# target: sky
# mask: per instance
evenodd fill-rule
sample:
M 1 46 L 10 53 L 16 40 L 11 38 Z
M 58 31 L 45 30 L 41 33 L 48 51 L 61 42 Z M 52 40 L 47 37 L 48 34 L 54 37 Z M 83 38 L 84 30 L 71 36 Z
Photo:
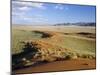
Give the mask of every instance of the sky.
M 95 6 L 78 5 L 68 4 L 64 4 L 50 3 L 46 3 L 30 2 L 26 2 L 16 1 L 12 1 L 12 23 L 15 24 L 30 24 L 32 25 L 39 24 L 43 25 L 41 24 L 53 24 L 66 23 L 70 23 L 85 22 L 95 22 L 95 17 L 96 11 L 95 13 L 96 9 Z

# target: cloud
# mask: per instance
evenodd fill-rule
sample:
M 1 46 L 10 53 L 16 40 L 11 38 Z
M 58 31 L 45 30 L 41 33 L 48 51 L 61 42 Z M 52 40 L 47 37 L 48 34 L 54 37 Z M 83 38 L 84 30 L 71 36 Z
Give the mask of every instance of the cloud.
M 59 7 L 60 11 L 61 10 L 65 9 L 63 7 Z
M 47 8 L 44 6 L 44 3 L 38 3 L 28 2 L 24 2 L 12 1 L 13 6 L 14 5 L 17 5 L 19 7 L 26 7 L 24 8 L 29 7 L 31 7 L 36 8 L 43 9 Z
M 61 4 L 57 4 L 54 8 L 56 9 L 63 10 L 64 8 Z
M 12 12 L 12 16 L 18 16 L 25 15 L 25 12 Z
M 42 9 L 46 9 L 46 8 L 43 3 L 33 3 L 33 7 L 36 7 Z
M 19 18 L 24 21 L 28 23 L 47 23 L 48 21 L 49 20 L 43 17 L 34 17 L 24 16 L 20 16 Z
M 30 11 L 34 8 L 41 9 L 42 10 L 46 9 L 46 8 L 43 3 L 38 3 L 26 2 L 12 1 L 12 18 L 13 22 L 17 22 L 30 23 L 39 23 L 37 22 L 41 23 L 44 22 L 48 22 L 48 18 L 47 20 L 43 15 L 39 14 L 32 14 L 32 11 Z
M 28 22 L 33 22 L 33 17 L 27 16 L 27 15 L 15 14 L 18 16 L 13 15 L 12 18 L 13 21 L 17 21 L 15 20 L 25 22 L 30 23 Z
M 68 7 L 66 7 L 61 4 L 57 4 L 54 8 L 60 10 L 68 10 Z
M 25 10 L 23 11 L 28 10 L 32 9 L 26 6 L 22 7 L 20 7 L 19 10 Z
M 47 23 L 48 22 L 48 18 L 47 20 L 43 15 L 39 14 L 31 15 L 32 16 L 28 15 L 26 15 L 28 14 L 23 12 L 21 13 L 17 13 L 19 12 L 15 13 L 12 13 L 12 18 L 13 20 L 17 20 L 27 23 L 44 23 L 42 22 Z

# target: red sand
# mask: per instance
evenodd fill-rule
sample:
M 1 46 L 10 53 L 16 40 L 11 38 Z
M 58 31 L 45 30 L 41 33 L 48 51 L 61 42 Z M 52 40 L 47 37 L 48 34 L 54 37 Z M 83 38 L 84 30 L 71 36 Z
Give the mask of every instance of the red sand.
M 25 73 L 31 73 L 42 72 L 46 72 L 59 71 L 63 71 L 76 70 L 80 70 L 91 69 L 95 69 L 96 67 L 96 63 L 95 59 L 89 60 L 91 59 L 76 59 L 72 60 L 68 60 L 58 61 L 52 62 L 45 64 L 33 67 L 26 68 L 14 71 L 18 74 Z

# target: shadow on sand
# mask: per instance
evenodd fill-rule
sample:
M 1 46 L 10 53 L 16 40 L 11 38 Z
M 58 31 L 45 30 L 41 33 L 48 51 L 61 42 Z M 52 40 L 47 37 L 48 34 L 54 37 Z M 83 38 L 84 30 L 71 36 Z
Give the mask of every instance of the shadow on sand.
M 28 59 L 32 59 L 33 56 L 37 53 L 37 49 L 33 47 L 28 43 L 24 45 L 26 46 L 22 49 L 24 51 L 22 52 L 17 54 L 13 54 L 12 57 L 12 69 L 24 68 L 22 67 L 24 67 L 22 59 L 24 58 Z

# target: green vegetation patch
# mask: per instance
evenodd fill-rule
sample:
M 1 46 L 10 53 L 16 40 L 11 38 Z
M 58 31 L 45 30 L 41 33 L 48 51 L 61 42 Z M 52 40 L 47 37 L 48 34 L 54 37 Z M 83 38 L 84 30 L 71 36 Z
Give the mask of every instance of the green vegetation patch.
M 42 34 L 39 34 L 38 32 L 38 34 L 34 32 L 29 31 L 25 30 L 19 30 L 21 29 L 17 30 L 19 29 L 12 29 L 12 54 L 18 53 L 22 52 L 22 50 L 24 43 L 22 42 L 29 40 L 27 41 L 32 40 L 41 39 Z

